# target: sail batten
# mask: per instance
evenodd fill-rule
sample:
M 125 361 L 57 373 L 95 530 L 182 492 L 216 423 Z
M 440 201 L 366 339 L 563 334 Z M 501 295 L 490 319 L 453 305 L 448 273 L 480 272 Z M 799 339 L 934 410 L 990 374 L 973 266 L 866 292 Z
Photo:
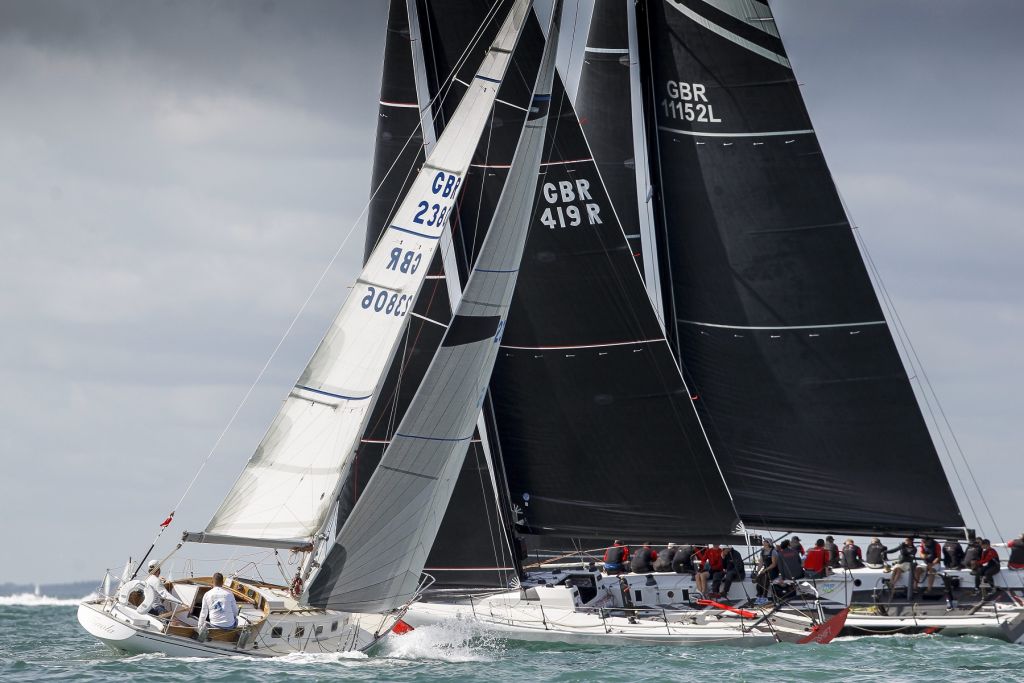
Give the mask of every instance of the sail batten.
M 413 178 L 393 215 L 377 206 L 376 218 L 387 217 L 386 225 L 342 307 L 256 451 L 205 530 L 212 537 L 308 538 L 318 533 L 334 505 L 342 478 L 364 433 L 369 414 L 406 327 L 406 322 L 437 252 L 436 247 L 458 194 L 510 60 L 506 51 L 515 47 L 531 6 L 529 0 L 516 0 L 493 40 L 492 49 L 484 54 L 472 87 L 468 88 L 449 120 L 450 124 Z M 381 100 L 407 101 L 408 92 L 397 97 L 381 96 Z M 403 13 L 392 11 L 392 19 L 400 23 Z M 410 131 L 418 125 L 417 112 Z M 307 401 L 303 391 L 316 396 Z

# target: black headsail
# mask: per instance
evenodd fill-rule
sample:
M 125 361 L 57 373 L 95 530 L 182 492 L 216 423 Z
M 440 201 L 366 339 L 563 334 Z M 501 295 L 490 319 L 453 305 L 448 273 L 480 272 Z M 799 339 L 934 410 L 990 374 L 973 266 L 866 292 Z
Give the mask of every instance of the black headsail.
M 653 0 L 638 8 L 648 117 L 656 176 L 661 245 L 668 265 L 665 298 L 666 317 L 674 321 L 674 345 L 741 517 L 751 527 L 828 529 L 838 531 L 912 531 L 964 525 L 856 244 L 768 5 L 760 0 Z

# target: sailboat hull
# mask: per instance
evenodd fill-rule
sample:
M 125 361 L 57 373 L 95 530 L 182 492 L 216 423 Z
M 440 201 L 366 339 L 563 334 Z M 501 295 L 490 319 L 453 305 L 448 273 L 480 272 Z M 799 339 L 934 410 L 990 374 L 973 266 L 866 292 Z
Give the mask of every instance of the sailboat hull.
M 233 578 L 229 586 L 240 606 L 237 629 L 211 628 L 200 634 L 197 621 L 203 590 L 209 590 L 211 579 L 200 578 L 175 582 L 171 592 L 179 602 L 176 609 L 158 616 L 140 611 L 124 598 L 138 588 L 130 582 L 115 595 L 82 602 L 78 610 L 78 620 L 86 631 L 113 649 L 131 654 L 162 653 L 171 656 L 206 657 L 245 656 L 270 657 L 302 652 L 351 652 L 368 650 L 386 635 L 403 614 L 403 610 L 385 614 L 360 614 L 314 608 L 296 601 L 287 588 L 244 579 Z
M 481 607 L 461 604 L 415 603 L 403 619 L 415 628 L 458 621 L 471 624 L 474 628 L 515 640 L 583 645 L 623 645 L 630 646 L 673 645 L 684 646 L 713 645 L 751 647 L 774 644 L 779 641 L 770 631 L 744 629 L 738 620 L 727 619 L 714 623 L 666 623 L 665 619 L 616 617 L 568 609 L 545 608 L 535 605 Z

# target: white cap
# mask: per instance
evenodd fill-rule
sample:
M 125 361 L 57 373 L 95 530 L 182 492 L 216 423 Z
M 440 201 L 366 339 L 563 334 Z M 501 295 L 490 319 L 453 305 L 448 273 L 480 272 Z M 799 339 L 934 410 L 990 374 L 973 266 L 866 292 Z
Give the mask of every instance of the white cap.
M 150 571 L 159 566 L 159 561 L 157 560 L 150 560 L 148 564 L 148 568 Z

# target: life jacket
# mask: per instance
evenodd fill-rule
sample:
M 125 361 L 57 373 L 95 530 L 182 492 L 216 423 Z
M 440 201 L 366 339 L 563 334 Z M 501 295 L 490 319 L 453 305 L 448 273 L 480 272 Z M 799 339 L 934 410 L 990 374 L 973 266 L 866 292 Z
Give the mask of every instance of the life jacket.
M 802 578 L 805 573 L 801 564 L 800 555 L 798 551 L 792 548 L 783 549 L 779 548 L 774 552 L 778 558 L 778 568 L 782 577 L 786 579 L 795 579 Z
M 915 547 L 911 544 L 903 542 L 898 547 L 899 554 L 898 563 L 913 563 L 915 559 Z
M 876 543 L 872 542 L 867 548 L 866 555 L 866 563 L 873 565 L 880 565 L 884 563 L 886 555 L 886 547 L 880 543 Z
M 1024 569 L 1024 540 L 1020 539 L 1016 539 L 1008 544 L 1010 551 L 1008 566 L 1015 569 Z
M 625 547 L 620 545 L 614 545 L 606 550 L 604 557 L 605 564 L 616 565 L 621 565 L 625 559 Z
M 863 565 L 861 558 L 861 549 L 855 545 L 845 545 L 842 550 L 841 559 L 843 567 L 849 569 L 857 568 Z
M 824 573 L 825 569 L 828 564 L 829 554 L 827 550 L 823 547 L 814 547 L 808 552 L 804 561 L 804 569 L 820 573 Z

